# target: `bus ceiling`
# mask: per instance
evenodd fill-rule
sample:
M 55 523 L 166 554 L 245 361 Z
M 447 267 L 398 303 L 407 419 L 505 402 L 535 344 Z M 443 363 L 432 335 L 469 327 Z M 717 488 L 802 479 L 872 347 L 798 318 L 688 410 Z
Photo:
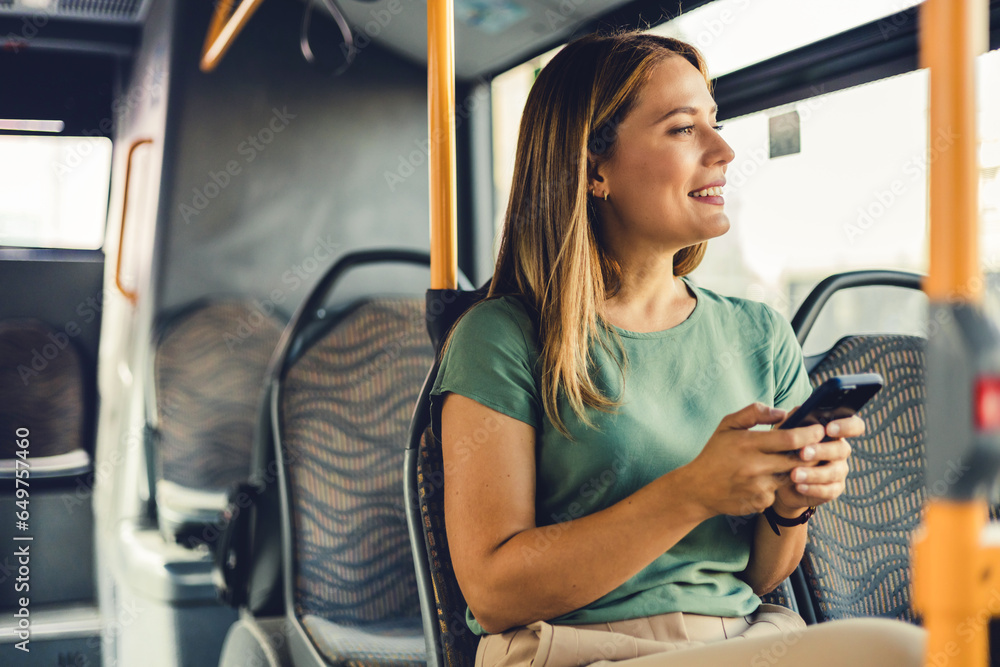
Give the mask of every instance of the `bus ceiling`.
M 461 79 L 472 79 L 512 66 L 567 40 L 591 21 L 625 7 L 652 4 L 629 2 L 625 0 L 564 0 L 558 4 L 545 0 L 498 0 L 488 6 L 459 0 L 454 3 L 455 21 L 456 76 Z M 405 11 L 412 0 L 390 0 L 376 3 L 362 0 L 315 0 L 315 4 L 324 5 L 340 22 L 352 25 L 357 48 L 364 48 L 371 41 L 412 60 L 427 64 L 426 13 Z M 263 0 L 223 0 L 218 3 L 206 36 L 201 65 L 203 71 L 212 71 Z M 663 10 L 657 5 L 656 20 L 664 18 Z M 688 8 L 706 3 L 688 3 Z

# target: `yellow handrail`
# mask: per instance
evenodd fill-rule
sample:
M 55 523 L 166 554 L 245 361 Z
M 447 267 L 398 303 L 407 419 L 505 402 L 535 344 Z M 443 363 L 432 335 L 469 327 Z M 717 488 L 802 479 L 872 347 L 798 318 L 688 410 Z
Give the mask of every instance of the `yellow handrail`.
M 454 13 L 453 0 L 428 0 L 428 81 L 429 143 L 430 224 L 431 289 L 455 289 L 457 282 L 457 233 L 455 121 L 454 40 Z
M 263 0 L 242 0 L 233 12 L 233 0 L 218 0 L 215 9 L 206 37 L 202 52 L 200 67 L 201 71 L 208 72 L 214 70 L 237 36 Z
M 142 145 L 152 143 L 152 139 L 147 138 L 134 141 L 131 145 L 127 155 L 121 223 L 119 233 L 119 243 L 115 276 L 116 287 L 133 305 L 137 302 L 138 296 L 137 291 L 127 289 L 123 283 L 121 274 L 127 214 L 127 210 L 131 180 L 132 162 L 135 151 Z

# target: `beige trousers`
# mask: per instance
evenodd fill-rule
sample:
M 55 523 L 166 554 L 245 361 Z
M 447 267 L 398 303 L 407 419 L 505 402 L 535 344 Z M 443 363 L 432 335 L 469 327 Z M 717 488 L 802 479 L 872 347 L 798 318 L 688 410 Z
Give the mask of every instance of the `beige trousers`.
M 831 622 L 808 627 L 798 615 L 780 606 L 763 604 L 755 613 L 744 617 L 718 617 L 678 612 L 617 622 L 569 626 L 539 622 L 480 639 L 475 667 L 578 667 L 584 665 L 627 667 L 910 667 L 922 666 L 924 634 L 922 629 L 899 621 L 869 618 Z

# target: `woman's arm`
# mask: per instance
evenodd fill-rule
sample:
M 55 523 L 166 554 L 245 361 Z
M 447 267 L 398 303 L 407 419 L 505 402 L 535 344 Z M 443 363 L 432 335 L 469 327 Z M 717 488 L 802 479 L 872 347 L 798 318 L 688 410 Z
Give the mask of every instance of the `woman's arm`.
M 811 506 L 816 506 L 833 500 L 843 492 L 849 468 L 847 462 L 851 449 L 846 439 L 840 439 L 814 445 L 799 452 L 800 463 L 791 471 L 788 481 L 777 491 L 773 508 L 781 517 L 792 518 L 799 516 Z M 755 536 L 748 566 L 741 577 L 753 588 L 755 594 L 762 595 L 773 590 L 792 573 L 802 558 L 806 543 L 808 524 L 780 528 L 780 535 L 776 535 L 763 515 L 756 519 Z M 841 438 L 861 436 L 865 429 L 864 422 L 858 416 L 830 422 L 826 427 L 828 436 Z M 821 466 L 817 462 L 827 462 Z
M 780 484 L 774 474 L 787 472 L 798 463 L 781 453 L 820 441 L 824 433 L 819 426 L 780 431 L 757 432 L 746 430 L 757 424 L 775 424 L 786 414 L 757 403 L 724 418 L 700 455 L 692 463 L 666 474 L 618 503 L 602 511 L 551 527 L 538 528 L 535 523 L 535 433 L 532 427 L 457 394 L 447 394 L 442 411 L 442 433 L 446 480 L 445 514 L 451 553 L 458 581 L 476 619 L 491 634 L 518 625 L 556 617 L 579 608 L 612 591 L 664 553 L 701 522 L 718 514 L 743 514 L 769 507 Z

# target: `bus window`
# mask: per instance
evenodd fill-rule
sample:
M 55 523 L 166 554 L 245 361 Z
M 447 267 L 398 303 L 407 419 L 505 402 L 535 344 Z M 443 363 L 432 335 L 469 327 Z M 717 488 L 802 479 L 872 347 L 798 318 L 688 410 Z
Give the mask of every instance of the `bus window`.
M 927 137 L 927 71 L 918 71 L 726 121 L 722 134 L 738 154 L 727 173 L 726 199 L 732 227 L 728 234 L 711 242 L 703 265 L 693 274 L 702 284 L 725 293 L 766 301 L 789 317 L 815 284 L 834 272 L 856 269 L 883 268 L 927 272 L 927 207 L 926 174 L 928 163 L 949 146 L 949 137 Z M 826 350 L 844 334 L 871 331 L 926 334 L 925 300 L 921 294 L 890 288 L 838 293 L 820 318 L 804 350 L 807 355 Z M 1000 234 L 998 230 L 997 190 L 1000 167 L 1000 122 L 995 82 L 1000 78 L 1000 51 L 980 56 L 981 226 L 981 253 L 987 285 L 1000 285 Z M 772 157 L 781 126 L 793 119 L 799 144 L 797 152 Z M 986 289 L 989 307 L 998 312 L 997 289 Z
M 0 153 L 5 157 L 0 163 L 0 246 L 85 249 L 99 249 L 103 244 L 110 178 L 111 141 L 104 137 L 9 135 L 0 137 Z
M 675 38 L 696 45 L 707 59 L 713 77 L 718 77 L 770 58 L 919 4 L 919 0 L 845 0 L 834 3 L 806 3 L 796 0 L 721 0 L 698 7 L 651 29 L 652 33 Z M 899 28 L 892 19 L 887 18 L 879 26 L 887 35 Z

